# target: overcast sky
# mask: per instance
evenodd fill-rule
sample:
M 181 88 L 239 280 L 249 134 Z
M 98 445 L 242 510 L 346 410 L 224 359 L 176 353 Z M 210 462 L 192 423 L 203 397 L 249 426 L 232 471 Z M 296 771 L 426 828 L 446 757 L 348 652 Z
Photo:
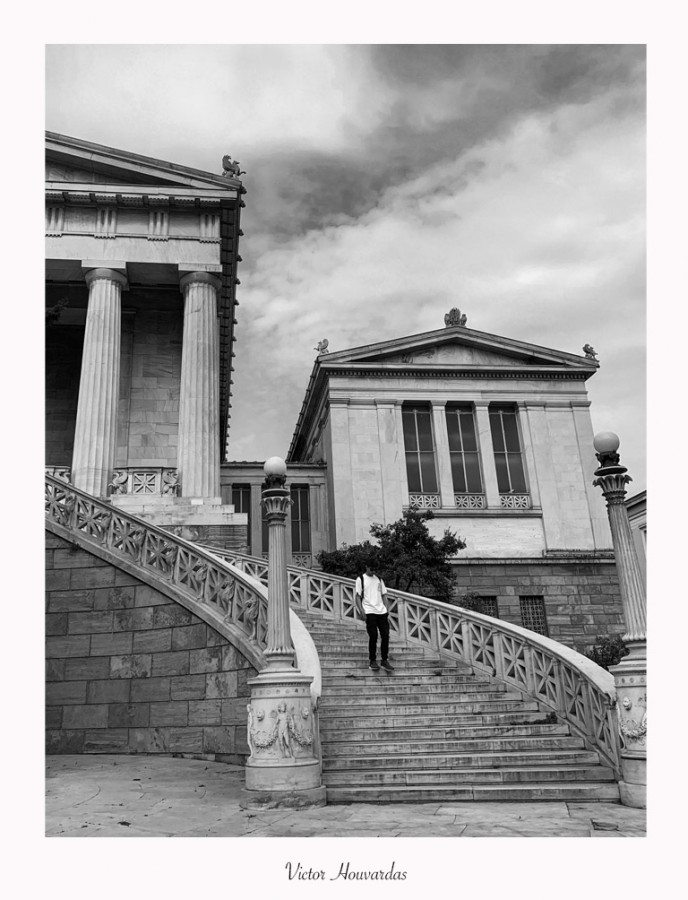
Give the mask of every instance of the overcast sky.
M 46 128 L 60 133 L 219 173 L 225 152 L 241 160 L 247 192 L 243 216 L 235 376 L 229 458 L 257 460 L 287 452 L 320 339 L 327 338 L 333 351 L 444 327 L 443 315 L 455 305 L 468 315 L 467 327 L 574 353 L 590 342 L 602 365 L 588 383 L 594 429 L 617 431 L 623 460 L 633 477 L 629 495 L 645 488 L 645 53 L 640 45 L 263 46 L 57 45 L 47 47 Z

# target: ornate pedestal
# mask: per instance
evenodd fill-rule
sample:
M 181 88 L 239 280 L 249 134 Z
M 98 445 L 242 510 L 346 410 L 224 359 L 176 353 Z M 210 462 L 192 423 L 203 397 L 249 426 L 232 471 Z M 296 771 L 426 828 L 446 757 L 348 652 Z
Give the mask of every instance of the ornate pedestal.
M 631 644 L 629 655 L 609 671 L 614 675 L 617 690 L 621 769 L 621 778 L 619 785 L 621 803 L 625 805 L 638 808 L 646 808 L 647 762 L 647 665 L 644 648 L 635 656 L 636 647 Z

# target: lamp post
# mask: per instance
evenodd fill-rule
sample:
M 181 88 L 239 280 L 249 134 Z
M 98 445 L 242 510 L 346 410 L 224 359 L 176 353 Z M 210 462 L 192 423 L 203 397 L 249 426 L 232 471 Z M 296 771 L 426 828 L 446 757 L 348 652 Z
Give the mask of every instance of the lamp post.
M 265 508 L 269 534 L 267 632 L 265 652 L 266 666 L 255 679 L 250 680 L 251 701 L 248 706 L 247 741 L 251 752 L 246 765 L 246 786 L 242 798 L 242 806 L 250 808 L 302 808 L 325 805 L 327 789 L 321 785 L 321 762 L 318 751 L 317 724 L 310 693 L 312 677 L 299 671 L 291 637 L 286 545 L 286 520 L 291 504 L 290 493 L 285 487 L 287 468 L 282 458 L 272 457 L 263 465 L 266 477 L 262 493 L 262 503 Z
M 599 464 L 593 484 L 601 488 L 606 501 L 619 582 L 626 629 L 623 638 L 629 649 L 629 654 L 610 670 L 614 676 L 617 690 L 619 729 L 621 748 L 621 780 L 619 784 L 621 802 L 625 805 L 641 808 L 646 806 L 647 760 L 646 740 L 647 726 L 646 591 L 634 544 L 624 499 L 626 495 L 625 485 L 632 480 L 626 467 L 620 464 L 618 436 L 612 432 L 603 432 L 596 435 L 593 442 Z

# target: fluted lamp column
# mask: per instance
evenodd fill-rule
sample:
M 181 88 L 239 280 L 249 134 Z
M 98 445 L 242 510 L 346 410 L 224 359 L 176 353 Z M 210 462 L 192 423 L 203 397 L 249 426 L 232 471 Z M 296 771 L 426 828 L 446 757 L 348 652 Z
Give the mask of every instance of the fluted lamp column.
M 264 465 L 266 479 L 262 490 L 262 503 L 265 508 L 269 532 L 267 635 L 264 653 L 266 664 L 257 677 L 249 681 L 251 701 L 248 707 L 247 738 L 250 754 L 245 767 L 246 784 L 241 803 L 246 808 L 285 808 L 295 809 L 325 805 L 326 789 L 322 782 L 322 767 L 319 749 L 316 710 L 311 701 L 311 683 L 314 677 L 299 672 L 291 636 L 286 547 L 286 520 L 291 505 L 290 492 L 285 487 L 287 468 L 282 458 L 272 457 Z
M 268 662 L 266 671 L 277 671 L 294 668 L 294 652 L 289 625 L 289 599 L 286 550 L 286 520 L 292 503 L 290 493 L 285 487 L 287 466 L 280 457 L 272 457 L 264 465 L 266 479 L 262 494 L 262 501 L 268 525 L 269 546 L 268 567 L 268 608 L 266 658 Z
M 632 480 L 618 455 L 619 439 L 613 432 L 601 432 L 594 437 L 594 445 L 600 465 L 596 471 L 594 485 L 600 487 L 606 500 L 624 615 L 626 631 L 623 637 L 630 653 L 610 670 L 616 679 L 621 763 L 620 799 L 624 805 L 640 808 L 646 807 L 647 761 L 647 670 L 646 647 L 646 591 L 625 504 L 626 484 Z
M 185 274 L 179 282 L 184 296 L 184 310 L 179 422 L 178 466 L 182 497 L 215 498 L 220 497 L 219 386 L 219 359 L 217 297 L 222 281 L 211 273 L 198 271 Z
M 85 279 L 89 289 L 88 305 L 82 359 L 72 467 L 72 481 L 75 486 L 97 497 L 106 497 L 115 462 L 118 402 L 119 398 L 121 333 L 121 291 L 128 286 L 126 277 L 120 272 L 109 268 L 93 268 L 86 272 Z

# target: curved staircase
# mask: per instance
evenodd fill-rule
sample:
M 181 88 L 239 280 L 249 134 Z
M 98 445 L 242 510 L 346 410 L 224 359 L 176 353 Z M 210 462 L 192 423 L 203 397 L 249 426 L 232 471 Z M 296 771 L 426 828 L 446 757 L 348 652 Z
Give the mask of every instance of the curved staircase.
M 389 650 L 395 673 L 373 673 L 367 666 L 367 636 L 363 624 L 330 622 L 315 614 L 298 611 L 319 650 L 322 672 L 322 696 L 320 706 L 320 731 L 323 759 L 323 776 L 329 803 L 500 800 L 547 800 L 618 801 L 618 788 L 612 768 L 601 763 L 597 751 L 585 749 L 583 739 L 572 734 L 569 724 L 560 721 L 537 702 L 484 674 L 474 674 L 468 665 L 442 659 L 441 655 L 398 643 Z

